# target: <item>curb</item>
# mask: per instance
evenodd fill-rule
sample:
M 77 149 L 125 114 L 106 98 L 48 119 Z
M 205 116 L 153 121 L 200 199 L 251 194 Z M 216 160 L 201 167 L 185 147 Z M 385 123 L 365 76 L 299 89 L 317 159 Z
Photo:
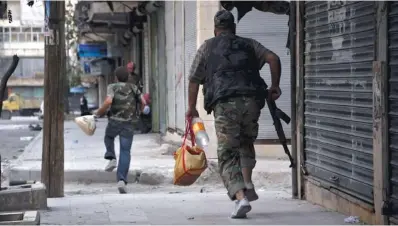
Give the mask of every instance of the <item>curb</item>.
M 0 212 L 0 219 L 6 219 L 2 221 L 0 221 L 0 225 L 40 225 L 40 212 L 38 211 L 15 211 L 13 212 Z
M 130 169 L 128 179 L 129 183 L 136 183 L 146 185 L 173 185 L 173 174 L 174 168 L 169 166 L 168 167 L 139 169 Z M 94 170 L 67 170 L 64 174 L 64 183 L 79 183 L 88 185 L 94 183 L 116 183 L 116 171 L 110 172 L 106 172 L 102 169 L 98 169 Z M 217 161 L 209 160 L 207 168 L 193 185 L 205 185 L 209 184 L 213 185 L 218 184 L 223 184 L 219 173 Z M 290 170 L 282 171 L 258 171 L 254 170 L 253 175 L 253 180 L 261 181 L 262 184 L 273 183 L 274 180 L 284 182 L 282 181 L 290 180 L 291 174 Z M 32 170 L 16 166 L 10 169 L 9 178 L 13 180 L 31 180 L 40 181 L 41 177 L 41 169 L 36 169 Z

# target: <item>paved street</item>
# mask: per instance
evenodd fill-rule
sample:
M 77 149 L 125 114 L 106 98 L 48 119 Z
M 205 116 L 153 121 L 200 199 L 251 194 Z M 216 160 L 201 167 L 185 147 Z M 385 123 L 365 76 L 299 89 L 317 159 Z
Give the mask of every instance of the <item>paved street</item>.
M 248 215 L 248 219 L 233 220 L 229 218 L 234 203 L 229 200 L 223 190 L 206 193 L 188 191 L 184 192 L 182 188 L 180 192 L 151 192 L 127 194 L 123 195 L 117 194 L 74 196 L 47 200 L 50 210 L 41 213 L 41 224 L 88 224 L 95 225 L 115 224 L 124 225 L 128 224 L 145 225 L 257 225 L 271 224 L 298 225 L 343 225 L 346 216 L 335 212 L 329 212 L 322 208 L 300 200 L 291 200 L 289 193 L 276 191 L 265 191 L 259 192 L 260 199 L 252 204 L 253 209 Z
M 140 172 L 141 176 L 128 185 L 128 194 L 124 195 L 118 194 L 114 181 L 114 173 L 104 174 L 103 169 L 104 162 L 102 158 L 103 152 L 102 136 L 105 122 L 98 122 L 98 127 L 95 136 L 88 137 L 81 132 L 73 122 L 65 122 L 65 162 L 66 172 L 65 197 L 48 199 L 49 210 L 41 212 L 41 224 L 120 224 L 139 224 L 154 225 L 158 224 L 177 225 L 187 224 L 202 225 L 214 224 L 223 225 L 232 225 L 295 224 L 327 224 L 331 225 L 344 224 L 344 220 L 347 216 L 329 211 L 304 201 L 291 199 L 291 177 L 287 162 L 263 159 L 259 159 L 254 177 L 255 183 L 260 199 L 252 204 L 253 209 L 245 220 L 233 220 L 229 218 L 234 203 L 229 200 L 221 182 L 214 170 L 206 171 L 194 185 L 187 187 L 173 186 L 170 181 L 174 164 L 172 156 L 160 154 L 167 148 L 163 147 L 158 137 L 150 134 L 136 136 L 133 147 L 132 168 Z M 12 159 L 11 165 L 23 167 L 29 166 L 29 176 L 34 172 L 40 173 L 41 150 L 40 145 L 41 137 L 37 136 L 28 146 L 19 159 Z M 15 147 L 27 145 L 29 141 L 20 141 L 20 136 L 33 136 L 38 133 L 29 131 L 28 125 L 33 121 L 20 119 L 8 122 L 0 121 L 0 130 L 6 138 L 11 130 L 14 136 Z M 142 182 L 144 173 L 146 171 L 146 183 Z M 85 174 L 91 180 L 82 180 Z M 105 180 L 99 180 L 104 177 L 110 178 Z M 163 182 L 159 183 L 159 177 Z
M 65 144 L 65 183 L 78 182 L 83 184 L 100 183 L 115 183 L 115 172 L 105 172 L 104 168 L 107 162 L 102 158 L 105 152 L 105 148 L 103 142 L 103 136 L 106 125 L 106 119 L 100 119 L 97 123 L 97 128 L 93 136 L 88 136 L 83 133 L 73 121 L 66 121 L 64 125 L 65 127 L 65 134 L 64 138 Z M 132 158 L 130 166 L 129 181 L 144 184 L 156 185 L 165 184 L 172 184 L 174 167 L 175 160 L 171 154 L 164 154 L 171 147 L 161 141 L 159 134 L 138 134 L 134 138 L 131 154 Z M 37 138 L 32 141 L 21 156 L 15 161 L 11 162 L 10 177 L 14 180 L 40 180 L 41 173 L 42 143 L 42 138 L 40 134 Z M 274 187 L 290 187 L 291 179 L 291 170 L 288 161 L 280 160 L 258 159 L 253 178 L 258 181 L 257 186 Z M 208 169 L 198 181 L 198 184 L 215 184 L 221 182 L 216 168 L 217 164 L 217 160 L 213 159 Z M 115 147 L 117 155 L 119 150 L 119 142 L 116 138 Z
M 6 172 L 8 168 L 10 162 L 18 158 L 23 152 L 25 148 L 31 141 L 35 137 L 41 132 L 39 131 L 31 131 L 29 128 L 29 124 L 33 123 L 37 123 L 42 124 L 36 117 L 14 117 L 10 120 L 0 120 L 0 142 L 1 168 L 2 172 L 1 181 L 3 183 L 6 178 L 4 172 Z
M 0 153 L 3 161 L 6 160 L 11 160 L 16 158 L 20 155 L 22 150 L 30 143 L 31 139 L 35 137 L 40 131 L 31 131 L 28 126 L 32 123 L 42 123 L 35 117 L 13 117 L 12 120 L 0 120 Z

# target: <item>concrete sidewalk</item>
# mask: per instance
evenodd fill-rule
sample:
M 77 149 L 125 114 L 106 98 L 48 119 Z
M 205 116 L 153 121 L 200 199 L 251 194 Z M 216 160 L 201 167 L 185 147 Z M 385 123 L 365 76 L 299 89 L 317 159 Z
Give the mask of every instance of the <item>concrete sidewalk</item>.
M 88 136 L 83 133 L 73 121 L 66 121 L 64 138 L 65 146 L 65 182 L 76 182 L 88 184 L 93 183 L 101 183 L 116 182 L 115 172 L 105 172 L 104 168 L 107 163 L 103 158 L 105 151 L 103 140 L 104 133 L 107 123 L 106 119 L 100 119 L 97 123 L 97 130 L 93 136 Z M 129 182 L 136 182 L 153 185 L 160 184 L 171 184 L 172 180 L 174 165 L 174 160 L 172 155 L 164 155 L 161 153 L 170 153 L 171 145 L 161 143 L 161 139 L 159 134 L 143 134 L 134 136 L 129 177 Z M 40 180 L 41 171 L 42 149 L 42 134 L 40 134 L 26 147 L 24 152 L 16 161 L 12 162 L 9 174 L 9 178 L 13 180 Z M 258 160 L 254 178 L 261 177 L 260 179 L 272 179 L 272 177 L 286 180 L 290 180 L 290 173 L 289 162 L 285 161 L 271 160 Z M 216 169 L 216 159 L 210 165 L 208 170 L 204 174 L 197 183 L 204 183 L 215 180 L 219 181 Z M 119 140 L 115 139 L 115 148 L 118 156 L 119 144 Z
M 229 219 L 234 203 L 229 200 L 225 192 L 203 193 L 182 192 L 178 193 L 162 193 L 128 194 L 124 195 L 114 194 L 83 196 L 73 196 L 48 200 L 49 211 L 41 212 L 41 224 L 60 224 L 70 225 L 74 224 L 101 225 L 111 224 L 125 225 L 129 224 L 144 225 L 264 225 L 268 224 L 277 225 L 342 225 L 346 216 L 335 212 L 328 211 L 321 207 L 310 204 L 305 201 L 291 199 L 289 194 L 285 192 L 265 191 L 259 193 L 260 199 L 252 203 L 252 210 L 248 215 L 247 219 Z

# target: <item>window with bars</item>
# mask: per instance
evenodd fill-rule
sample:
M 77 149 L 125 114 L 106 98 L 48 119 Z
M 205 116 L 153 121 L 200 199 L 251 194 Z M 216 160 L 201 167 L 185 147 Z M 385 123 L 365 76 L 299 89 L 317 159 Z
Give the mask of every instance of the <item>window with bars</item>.
M 41 27 L 0 27 L 0 42 L 44 42 L 44 29 Z

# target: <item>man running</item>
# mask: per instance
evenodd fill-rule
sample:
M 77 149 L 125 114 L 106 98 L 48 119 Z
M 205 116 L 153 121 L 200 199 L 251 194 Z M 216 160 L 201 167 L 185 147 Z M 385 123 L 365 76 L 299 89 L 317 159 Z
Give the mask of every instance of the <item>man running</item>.
M 108 86 L 107 91 L 107 96 L 101 108 L 97 111 L 96 115 L 100 117 L 106 114 L 107 110 L 110 108 L 110 114 L 104 140 L 106 148 L 105 159 L 110 160 L 104 171 L 112 172 L 117 167 L 117 185 L 120 193 L 126 193 L 127 177 L 129 169 L 131 156 L 130 157 L 130 152 L 133 140 L 134 128 L 137 119 L 136 102 L 140 100 L 142 105 L 146 105 L 144 98 L 141 98 L 141 93 L 137 86 L 128 82 L 129 74 L 126 67 L 118 67 L 115 71 L 115 75 L 117 82 Z M 114 147 L 114 141 L 116 136 L 119 136 L 120 144 L 120 152 L 119 161 L 117 165 Z
M 189 88 L 187 117 L 195 117 L 199 116 L 196 106 L 199 85 L 203 84 L 204 102 L 204 107 L 208 114 L 214 111 L 216 133 L 218 141 L 218 161 L 220 173 L 231 200 L 236 200 L 235 208 L 231 216 L 233 218 L 245 218 L 251 207 L 249 202 L 258 199 L 252 181 L 252 171 L 256 164 L 254 144 L 258 134 L 258 122 L 260 111 L 265 105 L 264 83 L 259 72 L 266 62 L 270 65 L 272 85 L 269 89 L 269 97 L 275 100 L 282 94 L 279 86 L 281 71 L 281 64 L 278 56 L 253 39 L 236 36 L 236 27 L 234 16 L 229 11 L 223 10 L 216 13 L 214 20 L 215 27 L 214 31 L 215 37 L 205 41 L 198 50 L 191 68 L 189 78 Z

